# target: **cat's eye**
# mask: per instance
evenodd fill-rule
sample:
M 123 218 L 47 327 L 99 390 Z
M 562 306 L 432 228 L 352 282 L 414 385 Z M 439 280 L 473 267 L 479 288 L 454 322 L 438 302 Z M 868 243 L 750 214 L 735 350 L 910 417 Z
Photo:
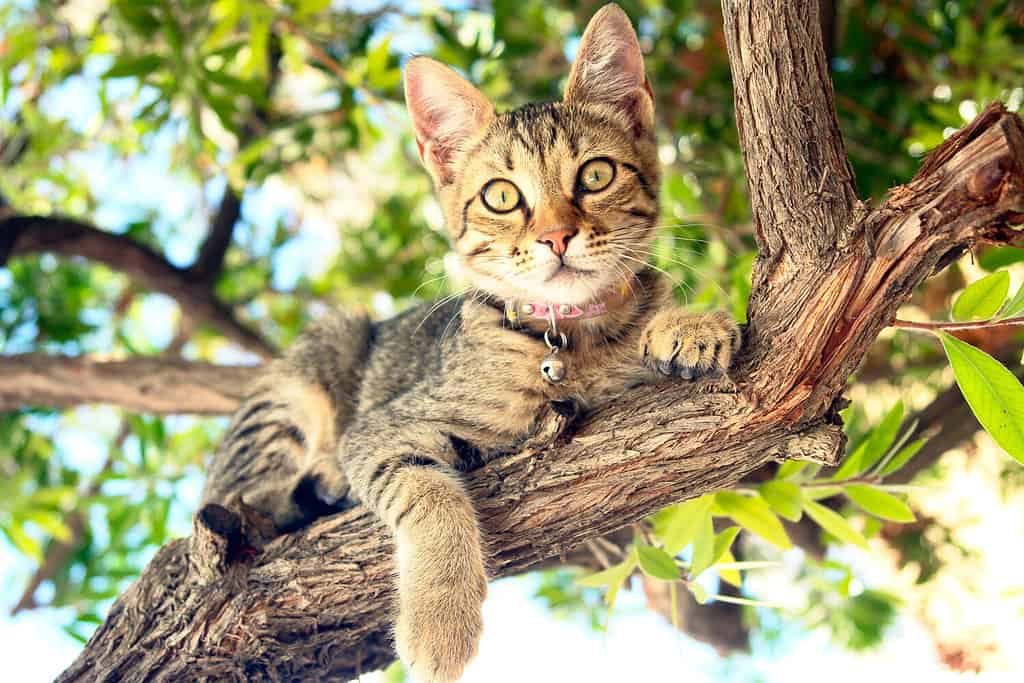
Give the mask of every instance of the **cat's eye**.
M 487 208 L 496 213 L 507 213 L 519 207 L 521 196 L 519 190 L 512 182 L 502 179 L 494 179 L 485 185 L 481 193 L 482 199 Z
M 587 192 L 597 192 L 607 188 L 615 177 L 615 166 L 610 160 L 603 158 L 597 158 L 589 161 L 580 168 L 578 176 L 578 182 L 580 187 Z

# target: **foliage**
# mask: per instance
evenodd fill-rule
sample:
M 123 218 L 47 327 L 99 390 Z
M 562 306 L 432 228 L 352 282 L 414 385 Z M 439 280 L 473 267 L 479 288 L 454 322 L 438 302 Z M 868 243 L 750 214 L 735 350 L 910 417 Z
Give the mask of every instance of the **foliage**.
M 598 3 L 493 0 L 484 10 L 470 2 L 413 9 L 380 3 L 331 3 L 320 0 L 116 0 L 108 4 L 41 1 L 0 4 L 0 212 L 68 215 L 153 248 L 177 268 L 192 264 L 226 186 L 243 196 L 243 211 L 213 290 L 235 316 L 278 346 L 286 345 L 325 304 L 365 305 L 381 314 L 458 289 L 457 279 L 448 275 L 438 213 L 401 109 L 400 64 L 411 51 L 434 55 L 467 73 L 502 109 L 559 95 L 575 40 Z M 224 421 L 128 415 L 113 409 L 23 410 L 0 416 L 0 532 L 23 561 L 22 581 L 67 541 L 71 548 L 32 597 L 37 604 L 71 608 L 73 633 L 86 637 L 116 595 L 169 536 L 186 534 L 203 464 L 222 431 Z M 698 601 L 733 600 L 760 612 L 773 596 L 715 594 L 719 580 L 748 591 L 750 573 L 771 569 L 755 553 L 776 554 L 793 545 L 788 525 L 811 519 L 833 554 L 845 544 L 862 548 L 883 521 L 912 520 L 904 490 L 884 483 L 921 450 L 897 402 L 883 418 L 870 421 L 858 405 L 845 414 L 853 447 L 836 473 L 804 463 L 783 462 L 768 478 L 669 507 L 641 526 L 623 561 L 585 578 L 547 572 L 538 595 L 560 612 L 584 613 L 593 624 L 601 622 L 596 586 L 609 606 L 638 572 L 657 581 L 682 582 Z M 909 180 L 925 151 L 995 98 L 1016 110 L 1024 97 L 1024 23 L 1008 2 L 870 0 L 838 4 L 831 61 L 838 113 L 862 196 L 879 199 L 891 185 Z M 708 0 L 629 0 L 621 4 L 637 23 L 660 116 L 662 235 L 654 249 L 656 263 L 674 279 L 678 297 L 696 308 L 724 307 L 744 319 L 755 246 L 732 111 L 732 91 L 717 1 Z M 211 327 L 194 325 L 183 303 L 146 291 L 122 273 L 82 259 L 45 255 L 14 258 L 0 269 L 0 349 L 7 354 L 31 351 L 113 357 L 166 354 L 221 362 L 249 360 Z M 914 305 L 936 319 L 967 276 L 975 280 L 953 303 L 954 319 L 981 322 L 1024 315 L 1024 285 L 1011 292 L 1024 250 L 1009 247 L 979 252 L 978 269 L 966 264 L 917 292 Z M 850 593 L 851 569 L 831 558 L 819 566 L 809 562 L 801 582 L 810 600 L 833 606 L 825 613 L 790 614 L 856 648 L 876 644 L 898 605 L 881 587 Z M 1022 460 L 1020 381 L 978 348 L 948 335 L 941 338 L 960 386 L 981 423 L 1011 455 Z M 896 390 L 917 382 L 933 392 L 943 387 L 941 352 L 929 337 L 902 333 L 880 341 L 877 350 Z M 915 550 L 933 564 L 937 555 L 922 540 Z
M 735 560 L 742 552 L 734 545 L 741 530 L 782 552 L 793 547 L 782 520 L 799 523 L 805 512 L 824 533 L 842 543 L 869 550 L 865 534 L 829 504 L 843 497 L 867 514 L 887 521 L 912 522 L 916 517 L 904 501 L 893 493 L 902 493 L 902 487 L 883 484 L 882 471 L 892 473 L 907 462 L 906 437 L 896 438 L 903 415 L 903 404 L 897 403 L 880 423 L 845 460 L 844 465 L 831 475 L 823 475 L 820 466 L 793 461 L 778 469 L 774 478 L 754 488 L 743 487 L 704 495 L 664 509 L 651 518 L 623 561 L 598 573 L 584 576 L 576 581 L 582 587 L 607 587 L 606 602 L 612 607 L 617 590 L 638 570 L 653 580 L 683 582 L 700 604 L 713 600 L 768 607 L 772 601 L 708 594 L 702 574 L 713 571 L 719 580 L 743 588 L 743 572 L 769 568 L 773 562 Z

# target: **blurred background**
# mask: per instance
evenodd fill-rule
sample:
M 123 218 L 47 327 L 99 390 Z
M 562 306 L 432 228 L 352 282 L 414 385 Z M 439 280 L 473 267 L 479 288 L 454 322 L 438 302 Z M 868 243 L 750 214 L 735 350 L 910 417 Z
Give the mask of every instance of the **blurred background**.
M 364 306 L 380 317 L 458 289 L 428 177 L 418 163 L 401 97 L 401 64 L 411 53 L 432 55 L 465 73 L 503 109 L 559 96 L 582 29 L 601 3 L 548 0 L 441 2 L 290 0 L 126 0 L 121 2 L 0 0 L 0 633 L 7 675 L 18 681 L 49 681 L 72 661 L 118 595 L 167 539 L 188 534 L 204 471 L 246 378 L 329 306 Z M 608 608 L 607 589 L 577 584 L 579 569 L 555 568 L 497 582 L 487 603 L 483 649 L 464 680 L 618 680 L 767 681 L 911 676 L 930 681 L 1024 670 L 1019 638 L 1024 608 L 1020 540 L 1024 535 L 1024 471 L 980 429 L 955 388 L 941 348 L 931 336 L 890 329 L 878 340 L 850 387 L 846 422 L 852 448 L 907 462 L 884 480 L 915 514 L 870 515 L 830 488 L 814 498 L 843 522 L 785 521 L 787 544 L 739 514 L 731 559 L 769 563 L 741 575 L 709 570 L 678 593 L 642 566 Z M 822 22 L 840 122 L 862 197 L 877 203 L 891 186 L 910 180 L 923 155 L 995 99 L 1018 111 L 1024 96 L 1024 9 L 1019 3 L 978 0 L 823 1 Z M 725 307 L 743 320 L 754 250 L 718 3 L 707 0 L 628 0 L 622 3 L 637 27 L 658 106 L 663 209 L 658 262 L 675 279 L 678 299 L 696 308 Z M 1024 279 L 1024 250 L 1007 247 L 970 253 L 920 289 L 900 317 L 943 320 L 958 290 L 994 270 L 1008 273 L 1015 291 Z M 963 335 L 1022 376 L 1020 328 L 990 328 Z M 784 478 L 806 488 L 820 472 L 756 472 L 748 488 Z M 785 503 L 765 494 L 774 518 L 788 520 Z M 366 680 L 402 680 L 400 666 Z

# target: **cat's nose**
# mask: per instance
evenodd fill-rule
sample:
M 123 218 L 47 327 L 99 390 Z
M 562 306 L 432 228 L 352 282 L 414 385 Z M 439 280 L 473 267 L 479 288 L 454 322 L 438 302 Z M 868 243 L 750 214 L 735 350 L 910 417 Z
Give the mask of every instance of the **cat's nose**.
M 544 233 L 538 237 L 537 242 L 542 244 L 546 244 L 556 255 L 562 256 L 567 250 L 570 240 L 576 235 L 578 231 L 574 229 L 563 228 L 550 231 Z

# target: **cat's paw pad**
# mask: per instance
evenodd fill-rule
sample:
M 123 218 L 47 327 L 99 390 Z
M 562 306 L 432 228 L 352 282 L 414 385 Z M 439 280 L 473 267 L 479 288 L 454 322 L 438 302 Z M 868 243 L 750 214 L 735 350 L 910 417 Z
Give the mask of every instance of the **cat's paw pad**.
M 416 683 L 452 683 L 460 678 L 466 666 L 476 654 L 483 627 L 481 605 L 468 603 L 464 595 L 456 595 L 453 590 L 427 595 L 421 595 L 402 601 L 396 626 L 396 648 L 401 659 L 410 669 Z
M 668 377 L 676 376 L 689 380 L 721 377 L 727 372 L 740 345 L 741 337 L 739 328 L 727 313 L 718 311 L 701 314 L 687 314 L 677 310 L 668 310 L 660 313 L 651 320 L 641 337 L 641 350 L 642 362 L 647 368 L 661 376 Z

